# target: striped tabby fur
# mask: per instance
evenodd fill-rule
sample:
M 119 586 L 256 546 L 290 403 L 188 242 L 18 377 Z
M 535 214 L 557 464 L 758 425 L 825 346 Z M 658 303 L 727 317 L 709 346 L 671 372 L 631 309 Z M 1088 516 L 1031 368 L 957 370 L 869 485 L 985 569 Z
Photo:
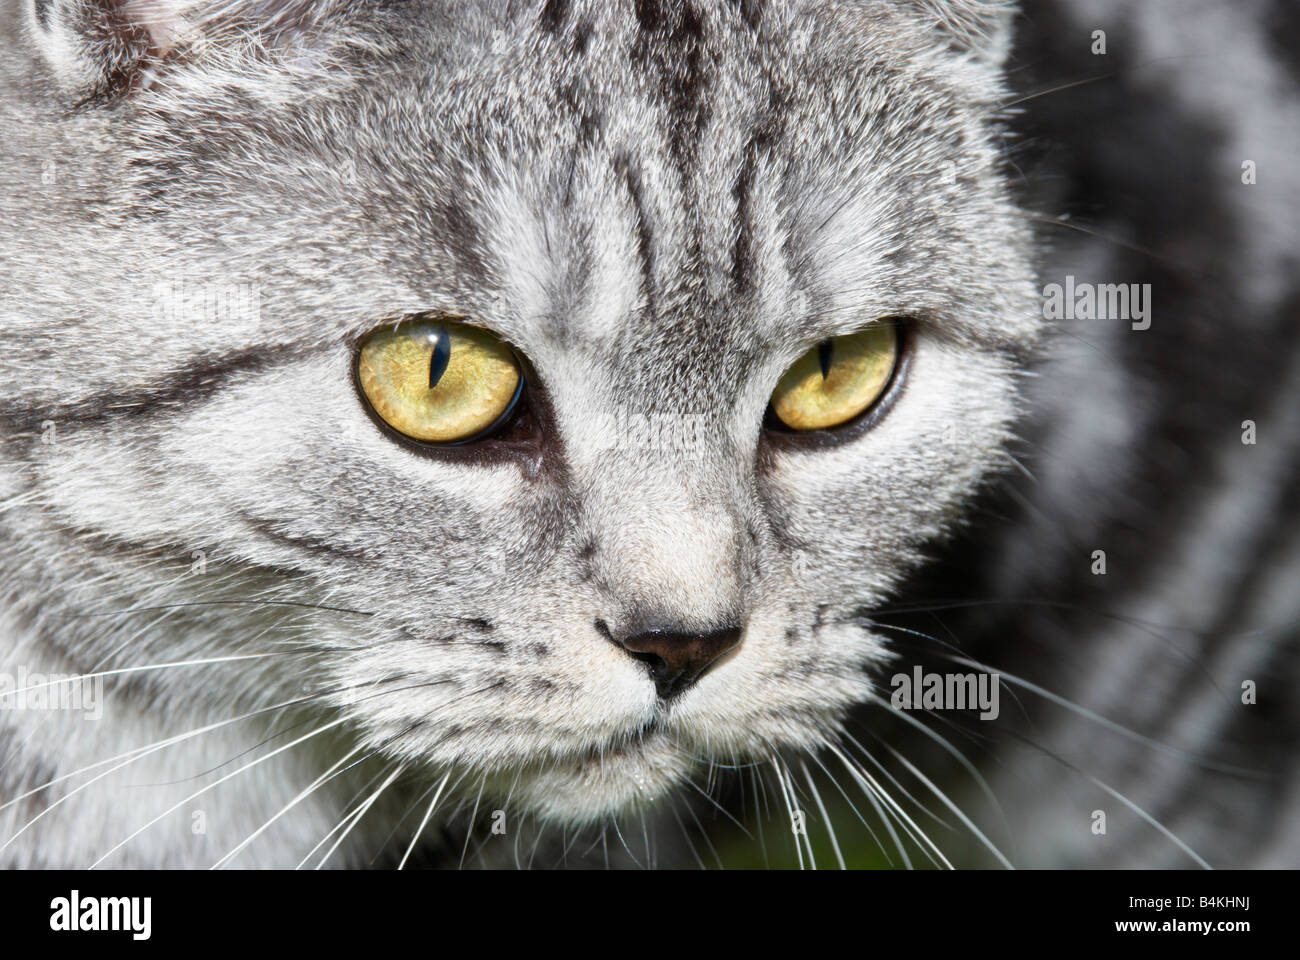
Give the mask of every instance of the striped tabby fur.
M 6 0 L 0 7 L 0 461 L 0 675 L 97 675 L 103 712 L 0 709 L 0 863 L 25 866 L 251 866 L 598 862 L 678 866 L 714 847 L 783 865 L 831 850 L 858 863 L 1294 867 L 1300 859 L 1299 677 L 1300 315 L 1300 18 L 1284 0 L 855 0 L 490 0 L 460 5 L 427 0 Z M 358 403 L 349 372 L 357 338 L 380 323 L 437 310 L 489 326 L 525 353 L 536 376 L 536 448 L 419 457 L 376 430 Z M 809 345 L 883 317 L 908 317 L 911 353 L 901 391 L 868 431 L 815 450 L 782 446 L 761 428 L 775 378 Z M 672 705 L 658 702 L 641 666 L 601 635 L 658 625 L 698 631 L 743 625 L 742 646 Z M 888 679 L 899 669 L 968 670 L 975 663 L 1002 675 L 1000 718 L 891 710 Z M 1044 288 L 1076 282 L 1151 285 L 1150 322 L 1045 318 Z

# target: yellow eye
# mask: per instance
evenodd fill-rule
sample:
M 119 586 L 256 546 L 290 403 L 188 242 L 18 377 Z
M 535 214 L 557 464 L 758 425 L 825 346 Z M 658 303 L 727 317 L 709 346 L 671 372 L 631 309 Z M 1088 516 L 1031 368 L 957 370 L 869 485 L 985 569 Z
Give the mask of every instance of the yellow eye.
M 899 346 L 898 329 L 896 323 L 882 322 L 861 332 L 825 340 L 798 359 L 781 378 L 773 394 L 771 402 L 773 412 L 782 424 L 792 430 L 807 431 L 831 428 L 845 423 L 860 414 L 879 398 L 889 383 L 897 360 Z
M 356 374 L 364 396 L 376 414 L 393 429 L 416 440 L 431 443 L 452 443 L 473 439 L 501 421 L 514 407 L 523 388 L 518 360 L 507 345 L 485 330 L 438 318 L 405 321 L 373 331 L 361 343 Z

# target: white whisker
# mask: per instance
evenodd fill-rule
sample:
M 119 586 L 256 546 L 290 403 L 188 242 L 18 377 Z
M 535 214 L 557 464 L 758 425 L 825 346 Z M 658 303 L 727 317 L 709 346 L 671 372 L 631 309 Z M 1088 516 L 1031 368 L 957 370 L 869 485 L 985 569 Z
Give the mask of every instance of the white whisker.
M 834 854 L 841 870 L 847 869 L 835 832 L 833 822 L 827 811 L 819 792 L 805 763 L 800 760 L 800 766 L 829 835 Z
M 260 835 L 286 813 L 309 796 L 324 783 L 333 778 L 343 765 L 354 756 L 363 750 L 365 746 L 357 746 L 332 765 L 320 776 L 237 846 L 213 864 L 211 869 L 219 869 L 249 845 Z
M 93 863 L 89 869 L 94 869 L 101 863 L 124 845 L 171 813 L 229 779 L 303 742 L 344 723 L 347 718 L 340 718 L 315 729 L 309 733 L 254 760 L 195 792 L 177 803 L 135 831 L 129 836 L 115 845 Z
M 397 869 L 403 869 L 416 846 L 441 797 L 443 791 L 451 775 L 449 770 L 436 788 L 424 815 L 401 859 Z
M 319 870 L 330 858 L 382 794 L 404 771 L 400 765 L 363 804 L 358 811 L 354 814 L 350 823 L 316 865 L 315 869 Z

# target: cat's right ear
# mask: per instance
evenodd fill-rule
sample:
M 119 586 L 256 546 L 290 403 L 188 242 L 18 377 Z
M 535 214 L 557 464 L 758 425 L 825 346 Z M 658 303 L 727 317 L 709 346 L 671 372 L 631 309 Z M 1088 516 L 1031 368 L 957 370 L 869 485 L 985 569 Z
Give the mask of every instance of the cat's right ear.
M 26 0 L 28 31 L 37 49 L 63 92 L 85 99 L 127 94 L 165 81 L 166 71 L 201 62 L 207 54 L 236 43 L 246 49 L 265 49 L 323 19 L 336 4 L 330 0 Z

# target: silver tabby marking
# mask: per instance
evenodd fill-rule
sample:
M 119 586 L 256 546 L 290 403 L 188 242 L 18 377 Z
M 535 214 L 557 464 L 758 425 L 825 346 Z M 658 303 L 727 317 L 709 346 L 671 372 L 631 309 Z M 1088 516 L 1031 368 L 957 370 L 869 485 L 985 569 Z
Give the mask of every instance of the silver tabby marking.
M 1041 768 L 1014 728 L 999 748 L 1018 761 L 990 786 L 1014 831 L 931 765 L 929 804 L 971 810 L 974 848 L 899 841 L 943 862 L 1203 859 L 1252 862 L 1295 855 L 1289 803 L 1247 848 L 1214 815 L 1263 803 L 1256 756 L 1205 769 L 1231 710 L 1191 700 L 1188 663 L 1223 657 L 1218 687 L 1295 675 L 1272 660 L 1296 622 L 1278 586 L 1296 555 L 1282 539 L 1274 566 L 1254 561 L 1291 469 L 1296 362 L 1277 350 L 1278 392 L 1223 411 L 1222 447 L 1204 446 L 1214 481 L 1158 527 L 1185 563 L 1099 602 L 1074 597 L 1094 543 L 1141 565 L 1155 538 L 1130 520 L 1133 477 L 1166 464 L 1142 445 L 1185 440 L 1162 416 L 1189 390 L 1177 309 L 1210 263 L 1178 249 L 1067 243 L 1047 224 L 1036 241 L 1030 209 L 1068 209 L 1077 196 L 1015 197 L 1005 130 L 1014 11 L 1001 2 L 380 2 L 48 0 L 4 5 L 0 191 L 0 335 L 4 346 L 0 542 L 2 670 L 108 675 L 102 720 L 63 711 L 0 712 L 0 861 L 17 865 L 280 866 L 438 860 L 440 824 L 502 808 L 508 823 L 653 825 L 713 788 L 717 767 L 760 765 L 780 807 L 817 809 L 819 766 L 907 835 L 924 825 L 845 723 L 902 727 L 877 696 L 903 641 L 936 627 L 888 619 L 912 595 L 935 605 L 917 569 L 966 521 L 981 483 L 1006 467 L 1024 381 L 1045 326 L 1035 287 L 1060 267 L 1102 278 L 1192 256 L 1191 276 L 1161 277 L 1152 337 L 1121 342 L 1121 330 L 1070 330 L 1035 386 L 1026 515 L 946 551 L 962 590 L 1005 614 L 957 624 L 960 643 L 1000 669 L 1042 642 L 1053 692 L 1151 735 L 1140 741 L 1058 707 L 1029 730 L 1054 767 Z M 531 363 L 541 443 L 516 450 L 429 458 L 396 445 L 368 420 L 350 382 L 355 340 L 378 324 L 428 310 L 466 317 L 508 339 Z M 912 343 L 904 387 L 874 428 L 816 450 L 781 444 L 761 430 L 765 405 L 779 374 L 813 343 L 885 317 L 909 317 Z M 744 628 L 741 646 L 677 701 L 660 703 L 642 666 L 602 635 L 607 630 Z M 1256 275 L 1238 276 L 1243 314 L 1281 332 L 1296 238 L 1265 200 L 1236 207 Z M 1085 45 L 1091 18 L 1127 24 L 1145 51 L 1160 41 L 1143 15 L 1095 2 L 1040 34 Z M 1090 841 L 1086 817 L 1099 804 L 1143 811 L 1120 848 Z M 1178 622 L 1208 644 L 1186 658 L 1118 631 Z M 1226 81 L 1188 85 L 1186 111 L 1225 116 Z M 1183 821 L 1159 791 L 1223 784 Z M 1276 438 L 1244 453 L 1230 426 L 1253 414 Z M 517 831 L 484 854 L 490 863 L 520 860 Z M 1237 134 L 1264 159 L 1285 145 L 1251 135 L 1249 114 Z M 1261 574 L 1228 596 L 1221 578 L 1241 569 Z M 1296 729 L 1276 716 L 1247 746 Z M 1265 36 L 1257 29 L 1232 50 L 1248 60 Z M 1159 762 L 1159 776 L 1130 779 L 1131 764 Z M 1144 361 L 1172 363 L 1174 376 L 1143 375 Z M 1095 162 L 1122 180 L 1124 152 Z M 685 851 L 645 840 L 661 862 Z

